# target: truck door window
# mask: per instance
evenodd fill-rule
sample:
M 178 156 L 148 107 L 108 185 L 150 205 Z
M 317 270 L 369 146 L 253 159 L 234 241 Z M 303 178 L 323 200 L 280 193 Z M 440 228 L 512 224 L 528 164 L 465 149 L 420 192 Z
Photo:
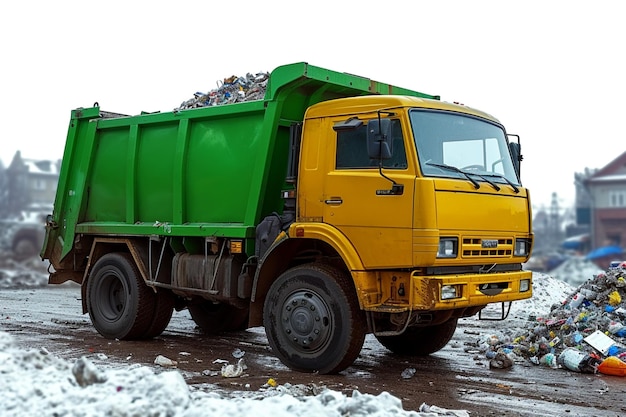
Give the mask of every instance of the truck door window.
M 336 162 L 336 170 L 351 169 L 373 169 L 378 168 L 379 161 L 370 159 L 367 152 L 366 132 L 367 127 L 365 124 L 355 129 L 345 130 L 341 130 L 337 132 Z M 392 120 L 393 152 L 392 158 L 383 161 L 383 168 L 390 169 L 407 169 L 407 163 L 406 152 L 402 132 L 400 120 Z

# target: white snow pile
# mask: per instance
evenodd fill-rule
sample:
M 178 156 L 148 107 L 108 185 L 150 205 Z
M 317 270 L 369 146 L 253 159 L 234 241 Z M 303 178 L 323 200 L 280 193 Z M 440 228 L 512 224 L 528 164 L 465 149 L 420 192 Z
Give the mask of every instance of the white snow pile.
M 85 357 L 79 359 L 73 364 L 52 355 L 45 349 L 24 351 L 18 349 L 9 333 L 0 331 L 0 414 L 4 417 L 21 417 L 25 416 L 84 417 L 108 416 L 123 417 L 154 417 L 257 416 L 262 409 L 264 415 L 298 417 L 359 416 L 392 417 L 430 417 L 445 416 L 470 417 L 466 410 L 450 410 L 422 404 L 419 411 L 404 411 L 400 399 L 384 391 L 377 396 L 354 391 L 351 397 L 336 391 L 326 389 L 314 396 L 298 397 L 286 394 L 278 388 L 273 395 L 257 398 L 225 398 L 216 393 L 209 393 L 202 391 L 191 392 L 179 371 L 165 371 L 157 374 L 150 368 L 138 365 L 122 369 L 99 369 Z
M 550 275 L 562 281 L 564 281 L 574 286 L 577 286 L 593 278 L 594 275 L 604 272 L 602 269 L 589 260 L 584 257 L 576 256 L 567 259 L 557 267 L 549 272 Z
M 537 272 L 532 272 L 532 297 L 527 299 L 512 302 L 508 318 L 503 321 L 477 321 L 475 317 L 460 320 L 460 324 L 469 323 L 481 327 L 486 327 L 490 330 L 496 328 L 505 328 L 509 330 L 513 330 L 524 327 L 530 318 L 535 317 L 542 316 L 548 313 L 555 304 L 561 304 L 574 291 L 575 287 L 551 275 Z M 488 305 L 481 314 L 488 317 L 493 317 L 501 315 L 501 305 L 496 303 Z M 587 277 L 592 279 L 592 274 Z
M 532 287 L 533 291 L 532 298 L 516 301 L 512 303 L 511 314 L 512 319 L 528 320 L 529 316 L 536 316 L 543 315 L 550 311 L 553 305 L 560 304 L 574 291 L 575 287 L 555 277 L 551 274 L 533 272 L 532 279 L 533 280 Z M 589 279 L 593 277 L 591 273 L 586 277 Z

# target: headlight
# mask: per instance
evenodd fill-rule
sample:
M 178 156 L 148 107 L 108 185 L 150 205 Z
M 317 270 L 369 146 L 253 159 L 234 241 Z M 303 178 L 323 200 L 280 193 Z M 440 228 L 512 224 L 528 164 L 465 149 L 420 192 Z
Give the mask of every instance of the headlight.
M 530 288 L 530 281 L 529 279 L 525 279 L 520 281 L 520 292 L 525 292 L 529 290 Z
M 529 239 L 516 239 L 515 243 L 514 256 L 524 257 L 528 256 L 530 250 L 531 242 Z
M 461 293 L 461 287 L 456 285 L 445 285 L 441 287 L 441 299 L 443 300 L 447 300 L 451 299 L 460 298 L 462 294 Z
M 441 237 L 439 241 L 439 245 L 437 254 L 437 258 L 456 258 L 458 251 L 458 242 L 457 238 L 449 237 Z

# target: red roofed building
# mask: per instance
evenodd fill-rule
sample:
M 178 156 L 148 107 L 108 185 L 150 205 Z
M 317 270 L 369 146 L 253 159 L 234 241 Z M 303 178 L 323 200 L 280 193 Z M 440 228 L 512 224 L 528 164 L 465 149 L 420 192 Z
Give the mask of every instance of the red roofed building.
M 626 246 L 626 151 L 610 163 L 596 172 L 583 182 L 590 194 L 592 203 L 591 212 L 591 224 L 592 246 L 595 248 L 609 245 Z

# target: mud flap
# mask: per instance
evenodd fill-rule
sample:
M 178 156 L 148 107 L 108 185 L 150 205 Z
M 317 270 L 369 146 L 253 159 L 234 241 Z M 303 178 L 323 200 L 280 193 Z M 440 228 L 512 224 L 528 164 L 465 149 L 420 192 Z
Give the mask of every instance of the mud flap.
M 294 217 L 292 213 L 286 213 L 282 215 L 275 213 L 266 217 L 256 226 L 256 231 L 255 254 L 259 260 L 261 259 L 277 238 L 281 231 L 286 231 L 292 222 Z

